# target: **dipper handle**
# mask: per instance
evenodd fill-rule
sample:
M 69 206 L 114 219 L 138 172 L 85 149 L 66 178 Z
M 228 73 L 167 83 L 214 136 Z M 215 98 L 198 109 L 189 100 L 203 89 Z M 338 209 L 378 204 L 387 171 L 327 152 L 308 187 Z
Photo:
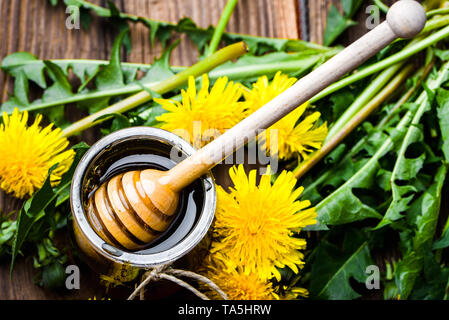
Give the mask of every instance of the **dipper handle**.
M 397 38 L 411 38 L 418 34 L 424 27 L 426 20 L 425 10 L 418 2 L 411 0 L 400 0 L 393 5 L 388 12 L 386 21 L 381 24 L 353 43 L 338 54 L 307 75 L 300 79 L 291 87 L 256 111 L 238 124 L 198 151 L 178 164 L 166 173 L 159 182 L 176 192 L 182 189 L 201 176 L 214 166 L 247 142 L 256 137 L 257 131 L 268 128 L 319 92 L 370 58 Z

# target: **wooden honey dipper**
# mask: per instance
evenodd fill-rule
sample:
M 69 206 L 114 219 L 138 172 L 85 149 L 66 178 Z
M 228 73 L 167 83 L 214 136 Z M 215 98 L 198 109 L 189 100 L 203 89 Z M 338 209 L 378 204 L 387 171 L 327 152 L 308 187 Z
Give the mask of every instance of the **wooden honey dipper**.
M 100 237 L 108 243 L 119 245 L 130 250 L 135 250 L 156 239 L 170 225 L 177 210 L 180 191 L 187 186 L 248 141 L 251 135 L 255 137 L 257 130 L 266 129 L 332 83 L 361 64 L 397 38 L 411 38 L 418 34 L 424 27 L 426 20 L 424 8 L 417 2 L 412 0 L 402 0 L 395 3 L 388 12 L 386 21 L 381 24 L 346 48 L 337 55 L 306 76 L 300 79 L 291 87 L 219 137 L 168 171 L 162 171 L 151 169 L 127 172 L 114 177 L 100 186 L 89 200 L 88 214 L 91 225 L 101 225 L 101 228 L 95 228 Z

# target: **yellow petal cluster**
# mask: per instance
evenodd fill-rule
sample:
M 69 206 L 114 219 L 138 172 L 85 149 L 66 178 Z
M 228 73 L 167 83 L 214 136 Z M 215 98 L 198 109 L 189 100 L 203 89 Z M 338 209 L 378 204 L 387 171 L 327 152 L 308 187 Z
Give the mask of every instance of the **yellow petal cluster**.
M 266 300 L 279 299 L 279 296 L 275 292 L 271 282 L 261 280 L 256 274 L 246 273 L 239 269 L 226 268 L 211 266 L 210 265 L 204 275 L 214 282 L 227 296 L 231 300 Z M 218 293 L 205 286 L 203 288 L 211 299 L 218 300 L 222 298 Z
M 306 246 L 306 241 L 296 236 L 304 226 L 316 224 L 316 213 L 314 208 L 310 206 L 310 202 L 297 200 L 303 191 L 302 187 L 295 189 L 296 180 L 291 172 L 283 171 L 272 184 L 270 175 L 263 175 L 258 185 L 256 181 L 256 170 L 251 170 L 247 176 L 242 165 L 230 169 L 230 177 L 234 185 L 228 194 L 221 186 L 217 188 L 217 201 L 216 220 L 214 228 L 215 240 L 213 244 L 212 252 L 220 252 L 225 259 L 225 264 L 231 269 L 242 268 L 247 275 L 254 274 L 263 280 L 270 280 L 273 276 L 280 280 L 281 276 L 278 269 L 287 266 L 296 273 L 304 265 L 302 251 Z
M 247 175 L 242 165 L 230 169 L 230 177 L 234 185 L 228 192 L 217 186 L 217 206 L 211 254 L 214 258 L 205 264 L 202 272 L 220 286 L 231 299 L 266 299 L 279 298 L 271 282 L 272 278 L 281 279 L 279 269 L 287 267 L 297 273 L 304 264 L 302 251 L 306 246 L 306 241 L 297 236 L 304 226 L 316 224 L 316 210 L 310 207 L 310 202 L 298 200 L 304 188 L 295 188 L 297 182 L 291 172 L 283 171 L 272 184 L 270 175 L 263 175 L 258 183 L 255 169 Z M 200 147 L 232 127 L 294 84 L 296 80 L 278 72 L 271 82 L 267 77 L 260 77 L 249 90 L 224 78 L 219 78 L 211 88 L 207 75 L 203 75 L 201 89 L 197 91 L 195 80 L 190 77 L 187 90 L 181 91 L 182 101 L 155 99 L 167 112 L 157 118 L 162 128 L 176 133 L 196 146 Z M 262 136 L 262 144 L 265 150 L 282 159 L 296 158 L 300 160 L 306 158 L 310 152 L 321 147 L 327 133 L 326 123 L 320 125 L 320 112 L 310 112 L 308 103 L 300 106 L 267 130 Z M 299 296 L 307 296 L 307 290 L 295 287 L 283 290 L 282 298 L 290 299 Z
M 243 103 L 239 101 L 242 96 L 243 88 L 240 84 L 229 81 L 227 77 L 219 78 L 209 91 L 210 84 L 207 74 L 202 75 L 202 88 L 197 92 L 194 76 L 188 79 L 188 89 L 181 92 L 182 100 L 178 101 L 167 99 L 155 99 L 167 112 L 156 118 L 161 124 L 161 128 L 175 133 L 191 143 L 196 147 L 203 146 L 216 137 L 237 124 L 246 116 L 245 107 Z
M 326 123 L 319 125 L 320 112 L 314 112 L 304 117 L 304 116 L 310 104 L 307 103 L 300 106 L 273 125 L 261 135 L 262 144 L 265 149 L 271 151 L 272 156 L 277 156 L 281 159 L 288 159 L 298 157 L 306 158 L 309 153 L 316 149 L 321 148 L 323 142 L 326 137 L 328 132 Z M 253 85 L 252 89 L 244 92 L 245 102 L 248 112 L 252 113 L 273 99 L 291 86 L 296 82 L 296 78 L 290 78 L 286 75 L 278 72 L 270 83 L 266 76 L 261 77 Z M 278 137 L 271 137 L 274 133 Z M 277 145 L 272 145 L 273 140 Z
M 74 154 L 74 150 L 66 150 L 69 143 L 67 139 L 62 137 L 62 132 L 59 128 L 53 129 L 52 123 L 43 129 L 40 125 L 43 116 L 38 115 L 32 125 L 28 127 L 28 112 L 19 113 L 17 107 L 10 116 L 3 112 L 3 124 L 0 124 L 0 187 L 8 193 L 12 193 L 15 197 L 20 198 L 31 195 L 42 186 L 46 179 L 50 168 L 57 164 L 57 167 L 52 171 L 50 179 L 53 185 L 57 184 L 60 180 L 62 175 L 69 169 L 73 161 Z

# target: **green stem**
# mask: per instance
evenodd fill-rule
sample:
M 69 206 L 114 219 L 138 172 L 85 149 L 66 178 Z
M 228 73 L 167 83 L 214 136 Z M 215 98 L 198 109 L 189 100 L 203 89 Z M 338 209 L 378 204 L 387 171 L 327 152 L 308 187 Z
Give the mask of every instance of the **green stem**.
M 427 18 L 431 17 L 435 15 L 438 15 L 449 14 L 449 8 L 441 8 L 433 10 L 427 12 L 426 14 Z
M 214 53 L 217 49 L 227 24 L 238 1 L 239 0 L 228 0 L 219 20 L 219 21 L 214 31 L 206 56 L 209 56 Z
M 425 66 L 418 74 L 419 78 L 416 82 L 414 86 L 409 89 L 395 104 L 385 117 L 380 121 L 376 127 L 376 129 L 381 129 L 387 124 L 400 108 L 404 104 L 407 102 L 416 91 L 417 89 L 421 87 L 422 83 L 427 77 L 434 65 L 434 60 L 432 59 L 430 63 Z
M 225 47 L 222 49 L 187 69 L 169 78 L 148 88 L 159 94 L 163 94 L 173 90 L 186 83 L 190 76 L 197 77 L 210 71 L 210 70 L 223 63 L 239 57 L 247 52 L 246 45 L 242 42 Z M 117 103 L 76 122 L 63 130 L 63 135 L 67 137 L 71 136 L 106 120 L 104 116 L 110 114 L 126 112 L 152 99 L 151 93 L 144 90 Z
M 413 69 L 413 65 L 408 64 L 401 72 L 397 74 L 395 78 L 387 84 L 383 83 L 382 87 L 385 86 L 374 98 L 367 96 L 362 93 L 356 101 L 355 104 L 359 104 L 364 108 L 352 115 L 352 116 L 347 122 L 343 123 L 340 129 L 333 134 L 324 144 L 324 146 L 317 151 L 296 169 L 294 171 L 295 177 L 300 178 L 312 168 L 328 154 L 356 128 L 361 123 L 375 110 L 389 97 L 392 95 L 407 78 Z M 384 74 L 380 74 L 377 79 L 382 78 L 383 81 L 386 78 Z M 376 83 L 376 93 L 378 86 Z M 401 63 L 398 67 L 402 67 Z
M 416 133 L 412 130 L 417 128 L 421 120 L 422 115 L 425 113 L 428 108 L 427 100 L 428 96 L 426 92 L 424 92 L 420 99 L 418 99 L 417 103 L 419 106 L 412 120 L 411 125 L 404 138 L 404 142 L 402 144 L 397 157 L 405 156 L 404 155 L 409 144 L 404 143 L 412 140 L 412 136 Z M 428 85 L 431 90 L 436 90 L 446 80 L 449 73 L 449 63 L 446 63 L 439 72 L 437 79 L 430 81 L 429 85 Z M 401 165 L 402 161 L 397 161 L 393 169 L 391 179 L 391 184 L 395 183 L 394 179 L 397 175 L 398 171 L 402 169 L 400 165 Z
M 380 0 L 375 0 L 373 1 L 376 6 L 380 8 L 379 9 L 385 13 L 387 13 L 389 9 L 390 8 L 386 5 Z
M 449 15 L 444 15 L 446 16 L 436 17 L 430 20 L 428 20 L 425 26 L 418 36 L 420 36 L 427 33 L 431 31 L 445 26 L 449 24 Z
M 51 101 L 42 103 L 32 104 L 26 107 L 26 111 L 33 111 L 63 104 L 75 103 L 81 101 L 89 100 L 98 98 L 107 97 L 130 94 L 141 91 L 142 87 L 136 84 L 129 84 L 129 85 L 119 88 L 109 90 L 105 90 L 86 93 L 77 94 L 72 96 L 73 97 L 64 98 L 63 101 L 59 100 Z M 160 82 L 149 82 L 147 83 L 141 83 L 146 87 L 151 88 L 156 85 L 160 84 Z
M 288 52 L 298 52 L 308 50 L 312 50 L 324 52 L 333 51 L 341 51 L 341 46 L 333 47 L 328 47 L 312 42 L 295 39 L 289 39 L 285 47 L 285 51 Z M 247 36 L 249 40 L 250 39 L 261 39 L 261 37 L 253 36 Z M 226 33 L 229 34 L 233 34 L 231 33 Z M 275 38 L 270 38 L 273 39 L 277 39 Z M 279 39 L 283 39 L 281 38 L 276 38 Z
M 346 110 L 340 117 L 332 126 L 329 131 L 327 136 L 325 142 L 327 142 L 333 138 L 337 133 L 341 131 L 344 126 L 369 102 L 386 84 L 397 72 L 402 66 L 405 62 L 400 62 L 386 69 L 377 76 L 374 80 L 358 97 Z
M 400 107 L 410 99 L 413 94 L 420 88 L 432 69 L 434 65 L 434 60 L 432 59 L 425 67 L 420 69 L 416 75 L 419 76 L 419 80 L 399 99 L 395 105 L 381 121 L 375 127 L 376 131 L 383 130 L 385 126 Z M 360 151 L 367 141 L 370 135 L 366 135 L 366 136 L 359 140 L 336 166 L 333 170 L 327 170 L 321 174 L 309 185 L 305 189 L 303 194 L 304 198 L 309 198 L 308 194 L 315 188 L 323 183 L 330 176 L 336 172 L 334 171 L 341 168 L 347 160 L 351 158 Z M 297 168 L 294 170 L 297 174 L 302 175 L 307 172 L 301 173 L 299 171 L 304 169 Z M 378 96 L 382 95 L 382 93 L 379 93 Z M 377 100 L 377 97 L 372 100 Z
M 449 35 L 449 26 L 448 26 L 432 34 L 426 38 L 408 46 L 399 52 L 391 56 L 365 68 L 341 80 L 334 83 L 313 97 L 309 102 L 313 103 L 345 87 L 368 76 L 386 68 L 394 64 L 404 60 L 441 40 L 445 38 Z
M 258 42 L 264 39 L 288 40 L 284 51 L 301 51 L 307 49 L 316 50 L 325 52 L 334 49 L 332 48 L 309 42 L 296 39 L 292 39 L 272 38 L 248 35 L 228 32 L 224 32 L 223 35 L 225 35 L 232 39 L 241 38 L 238 40 L 245 41 L 244 39 L 254 40 L 254 42 Z M 177 29 L 177 25 L 166 21 L 151 19 L 126 13 L 120 13 L 120 17 L 135 22 L 143 22 L 147 27 L 153 24 L 157 24 L 169 26 L 178 32 L 187 34 L 196 32 L 211 33 L 206 29 L 199 28 L 195 26 L 183 26 L 182 30 Z M 84 0 L 72 0 L 77 4 L 95 12 L 98 16 L 107 18 L 111 17 L 111 10 Z
M 220 67 L 209 72 L 209 79 L 214 80 L 220 77 L 227 77 L 232 80 L 240 80 L 246 78 L 251 78 L 263 75 L 273 74 L 279 71 L 286 73 L 297 72 L 300 68 L 304 68 L 303 72 L 305 72 L 315 65 L 321 59 L 327 59 L 337 53 L 337 50 L 326 52 L 311 55 L 310 60 L 312 66 L 305 68 L 304 64 L 309 60 L 300 58 L 283 61 L 279 61 L 275 64 L 271 63 L 255 63 L 248 65 L 243 65 L 227 64 Z M 134 94 L 142 90 L 141 84 L 146 87 L 152 87 L 160 82 L 150 80 L 145 82 L 140 81 L 141 86 L 133 82 L 119 88 L 108 89 L 78 93 L 72 96 L 62 98 L 44 102 L 40 101 L 26 106 L 26 111 L 34 111 L 60 105 L 65 105 L 71 103 L 99 98 Z M 58 65 L 64 70 L 68 68 L 67 66 L 77 64 L 107 65 L 110 62 L 101 60 L 54 59 L 50 61 Z M 10 64 L 10 69 L 16 68 L 39 67 L 44 64 L 42 60 L 33 60 L 11 66 Z M 122 68 L 135 68 L 147 72 L 152 66 L 148 64 L 142 64 L 121 62 Z M 187 67 L 176 66 L 170 68 L 176 73 L 186 70 Z
M 274 74 L 278 71 L 285 73 L 297 72 L 303 69 L 306 71 L 317 64 L 320 59 L 326 60 L 337 52 L 335 52 L 324 53 L 312 56 L 309 58 L 304 58 L 295 60 L 279 61 L 275 63 L 253 63 L 245 65 L 229 65 L 223 66 L 214 70 L 209 73 L 209 77 L 212 79 L 216 79 L 222 77 L 227 77 L 232 80 L 241 80 L 265 75 Z M 303 68 L 306 66 L 310 66 L 311 67 Z
M 428 95 L 427 91 L 423 91 L 420 96 L 416 99 L 415 103 L 419 106 L 415 114 L 411 110 L 407 111 L 395 128 L 396 134 L 394 136 L 388 136 L 373 156 L 348 180 L 329 195 L 318 203 L 315 207 L 319 220 L 322 215 L 323 210 L 327 205 L 333 201 L 336 201 L 335 197 L 345 191 L 351 192 L 351 189 L 357 186 L 357 182 L 373 172 L 373 168 L 377 167 L 379 161 L 385 154 L 391 150 L 397 141 L 397 139 L 406 140 L 409 130 L 411 121 L 417 118 L 417 114 L 420 113 L 420 109 L 426 109 L 423 105 L 427 105 Z M 449 64 L 442 67 L 442 71 L 440 71 L 437 79 L 429 80 L 428 84 L 427 84 L 430 90 L 436 90 L 443 82 L 447 77 L 449 69 Z
M 345 188 L 350 187 L 358 180 L 369 172 L 373 166 L 374 166 L 378 163 L 379 159 L 392 149 L 394 145 L 394 141 L 392 137 L 388 136 L 383 143 L 375 153 L 353 176 L 337 189 L 332 193 L 328 196 L 320 201 L 315 207 L 318 212 L 322 210 L 333 197 L 336 194 Z M 396 132 L 404 132 L 409 124 L 413 117 L 413 112 L 408 111 L 403 117 L 396 127 Z

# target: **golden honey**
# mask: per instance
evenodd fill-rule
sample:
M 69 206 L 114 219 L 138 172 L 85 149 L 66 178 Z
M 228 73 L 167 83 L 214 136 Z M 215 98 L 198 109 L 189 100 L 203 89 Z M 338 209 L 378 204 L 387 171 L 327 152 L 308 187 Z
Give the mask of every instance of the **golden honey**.
M 89 209 L 89 202 L 95 192 L 103 183 L 126 172 L 151 168 L 166 171 L 178 163 L 171 159 L 170 155 L 175 146 L 187 156 L 195 151 L 188 143 L 176 136 L 163 130 L 152 128 L 142 128 L 138 127 L 118 131 L 102 139 L 89 150 L 81 161 L 75 173 L 71 193 L 71 200 L 74 224 L 74 232 L 78 244 L 89 265 L 100 273 L 111 272 L 116 264 L 126 264 L 132 267 L 145 268 L 167 263 L 174 263 L 185 268 L 192 268 L 192 261 L 200 262 L 206 251 L 209 241 L 205 239 L 201 244 L 202 251 L 194 248 L 204 239 L 212 222 L 215 208 L 215 190 L 212 177 L 208 175 L 198 180 L 181 192 L 179 204 L 168 229 L 164 231 L 153 230 L 158 236 L 152 241 L 146 242 L 138 238 L 137 234 L 129 235 L 133 230 L 128 229 L 123 225 L 116 225 L 131 239 L 139 244 L 138 250 L 128 250 L 112 239 L 108 242 L 110 234 L 93 211 Z

